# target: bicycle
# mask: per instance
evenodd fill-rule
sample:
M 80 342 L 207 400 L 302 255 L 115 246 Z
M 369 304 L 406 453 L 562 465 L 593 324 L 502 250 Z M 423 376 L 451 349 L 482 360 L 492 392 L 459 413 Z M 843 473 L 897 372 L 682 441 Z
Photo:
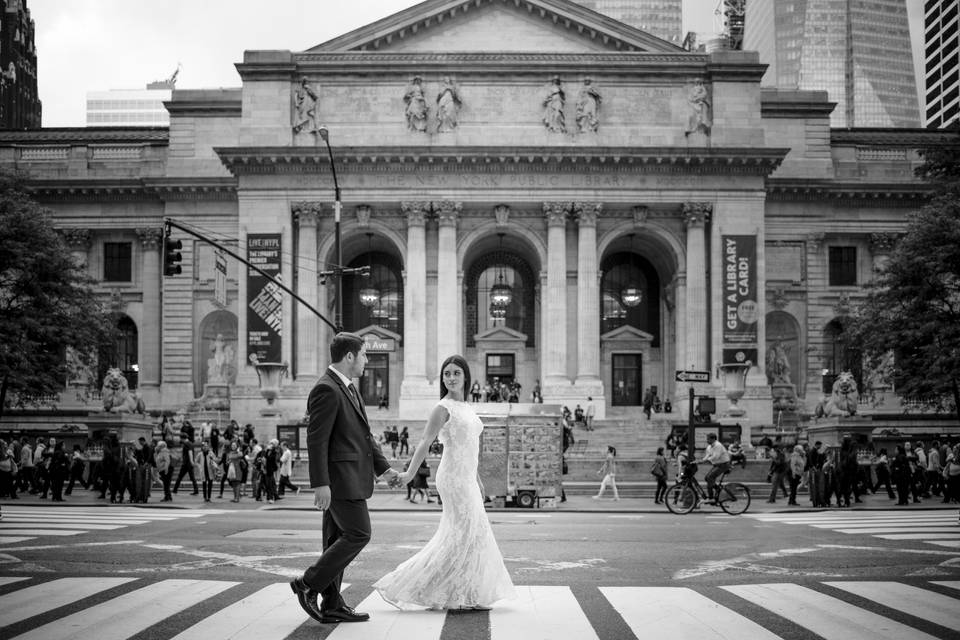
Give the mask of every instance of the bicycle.
M 668 490 L 664 501 L 669 511 L 675 514 L 687 514 L 699 507 L 702 502 L 719 506 L 725 512 L 731 515 L 738 515 L 746 512 L 750 505 L 751 499 L 749 489 L 741 483 L 735 482 L 724 484 L 724 479 L 729 472 L 725 472 L 718 477 L 715 486 L 718 498 L 712 501 L 707 495 L 695 476 L 698 468 L 697 463 L 688 463 L 681 474 L 680 479 Z

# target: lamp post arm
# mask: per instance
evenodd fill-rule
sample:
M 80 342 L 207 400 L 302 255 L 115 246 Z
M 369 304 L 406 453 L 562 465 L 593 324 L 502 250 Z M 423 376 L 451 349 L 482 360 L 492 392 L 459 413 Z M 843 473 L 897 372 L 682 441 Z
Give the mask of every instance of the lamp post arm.
M 178 229 L 220 250 L 241 262 L 268 279 L 303 305 L 329 326 L 333 330 L 338 331 L 337 326 L 283 283 L 259 267 L 253 264 L 228 248 L 213 240 L 185 226 L 172 218 L 164 217 L 164 224 Z

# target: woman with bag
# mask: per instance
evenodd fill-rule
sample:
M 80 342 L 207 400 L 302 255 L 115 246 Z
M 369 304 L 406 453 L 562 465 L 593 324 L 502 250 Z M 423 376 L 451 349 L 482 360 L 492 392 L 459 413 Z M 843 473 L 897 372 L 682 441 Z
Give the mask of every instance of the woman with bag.
M 417 503 L 417 496 L 421 494 L 428 504 L 433 502 L 429 496 L 429 486 L 427 478 L 430 476 L 430 468 L 425 458 L 410 483 L 410 487 L 413 493 L 410 502 Z
M 234 497 L 231 501 L 235 503 L 239 503 L 243 474 L 241 465 L 242 457 L 236 440 L 232 440 L 225 455 L 226 461 L 226 471 L 225 476 L 233 491 Z
M 664 453 L 664 447 L 658 447 L 655 458 L 650 471 L 655 478 L 657 483 L 655 495 L 655 504 L 661 504 L 665 498 L 667 490 L 667 484 L 666 480 L 667 474 L 667 462 Z
M 613 492 L 614 500 L 619 502 L 619 495 L 616 483 L 616 448 L 611 445 L 607 447 L 607 455 L 601 467 L 597 473 L 602 476 L 601 484 L 597 494 L 591 497 L 599 500 L 602 496 L 606 487 L 610 486 Z

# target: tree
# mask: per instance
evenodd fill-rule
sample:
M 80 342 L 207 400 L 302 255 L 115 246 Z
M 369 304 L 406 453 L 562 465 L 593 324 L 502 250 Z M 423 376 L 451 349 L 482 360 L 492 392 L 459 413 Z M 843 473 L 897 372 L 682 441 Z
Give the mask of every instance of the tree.
M 76 263 L 66 243 L 54 228 L 50 214 L 32 199 L 17 176 L 0 173 L 0 337 L 0 416 L 5 408 L 40 404 L 42 399 L 63 390 L 68 374 L 66 350 L 72 348 L 83 365 L 90 365 L 99 348 L 112 343 L 114 335 L 113 323 L 98 301 L 93 282 Z
M 960 145 L 951 145 L 923 151 L 924 163 L 915 172 L 934 186 L 933 196 L 924 207 L 909 217 L 906 233 L 897 242 L 887 263 L 880 269 L 874 282 L 868 286 L 867 298 L 850 320 L 851 341 L 863 351 L 868 366 L 875 370 L 890 366 L 900 397 L 913 397 L 931 408 L 960 410 L 960 244 Z

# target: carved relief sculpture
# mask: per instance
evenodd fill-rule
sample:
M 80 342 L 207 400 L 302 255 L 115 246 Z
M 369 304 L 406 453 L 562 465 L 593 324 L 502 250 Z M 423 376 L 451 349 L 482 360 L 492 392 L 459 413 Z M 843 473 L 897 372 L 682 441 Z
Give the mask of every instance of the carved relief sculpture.
M 427 107 L 422 88 L 422 80 L 419 76 L 415 76 L 408 87 L 404 96 L 406 121 L 409 131 L 422 132 L 426 131 L 427 123 Z
M 226 342 L 222 333 L 217 335 L 211 347 L 212 357 L 208 359 L 207 382 L 211 384 L 227 384 L 235 374 L 236 362 L 236 352 L 234 346 Z
M 701 132 L 708 136 L 710 135 L 712 124 L 712 105 L 707 87 L 704 85 L 703 80 L 698 78 L 690 92 L 688 98 L 688 102 L 690 109 L 690 114 L 687 128 L 684 136 L 688 136 L 692 133 Z
M 299 86 L 294 92 L 293 119 L 293 129 L 294 135 L 304 130 L 310 133 L 318 133 L 320 126 L 318 108 L 318 96 L 316 92 L 309 84 L 307 78 L 302 77 Z
M 458 115 L 461 104 L 461 100 L 456 83 L 449 77 L 444 78 L 442 87 L 437 97 L 437 111 L 436 115 L 438 132 L 452 131 L 457 127 L 458 121 Z
M 543 109 L 543 122 L 548 131 L 556 133 L 566 133 L 564 116 L 565 96 L 559 76 L 555 76 L 542 103 Z
M 578 129 L 580 133 L 596 132 L 598 130 L 600 105 L 602 100 L 601 96 L 598 90 L 593 86 L 590 78 L 586 78 L 578 96 L 576 118 Z

